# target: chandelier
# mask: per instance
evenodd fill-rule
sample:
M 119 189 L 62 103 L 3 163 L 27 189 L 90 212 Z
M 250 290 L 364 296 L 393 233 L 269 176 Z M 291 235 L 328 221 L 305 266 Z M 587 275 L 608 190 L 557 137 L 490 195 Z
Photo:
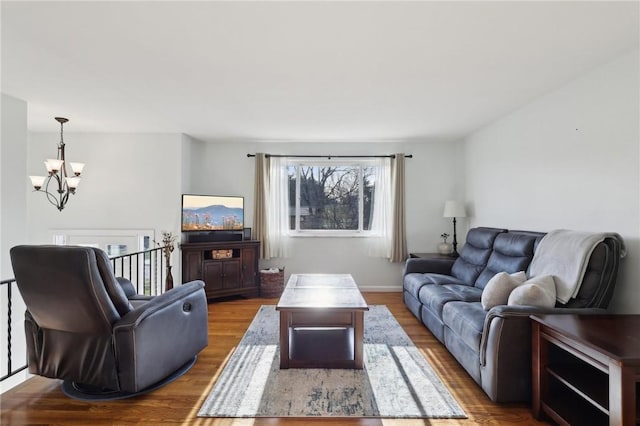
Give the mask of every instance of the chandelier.
M 63 125 L 70 120 L 59 116 L 54 119 L 60 123 L 60 142 L 58 145 L 57 159 L 48 159 L 44 162 L 49 176 L 30 176 L 31 182 L 35 191 L 44 192 L 49 202 L 55 206 L 61 212 L 68 201 L 70 194 L 74 194 L 80 181 L 80 176 L 84 167 L 83 163 L 70 162 L 69 164 L 73 172 L 73 176 L 68 176 L 65 160 L 65 144 L 63 138 Z

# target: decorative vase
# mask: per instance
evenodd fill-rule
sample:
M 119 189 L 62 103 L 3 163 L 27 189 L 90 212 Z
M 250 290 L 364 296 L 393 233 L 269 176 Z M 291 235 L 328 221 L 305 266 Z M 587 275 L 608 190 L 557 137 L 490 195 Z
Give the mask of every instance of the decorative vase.
M 172 267 L 173 266 L 167 266 L 166 269 L 165 289 L 165 291 L 170 291 L 173 287 L 173 279 L 171 271 Z
M 449 243 L 443 242 L 438 245 L 438 251 L 440 254 L 447 255 L 451 254 L 453 251 L 453 247 L 451 243 Z

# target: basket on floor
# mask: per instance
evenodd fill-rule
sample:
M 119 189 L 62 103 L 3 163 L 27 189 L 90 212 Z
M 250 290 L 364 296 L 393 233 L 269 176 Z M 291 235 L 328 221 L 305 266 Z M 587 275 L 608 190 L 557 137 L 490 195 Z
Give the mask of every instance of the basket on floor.
M 260 296 L 270 298 L 280 297 L 284 287 L 284 268 L 277 269 L 261 270 L 260 273 Z

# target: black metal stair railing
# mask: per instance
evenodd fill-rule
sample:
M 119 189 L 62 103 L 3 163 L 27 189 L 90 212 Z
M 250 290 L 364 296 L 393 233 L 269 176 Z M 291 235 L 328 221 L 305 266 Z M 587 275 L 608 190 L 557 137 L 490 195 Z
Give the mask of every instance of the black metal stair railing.
M 164 246 L 147 250 L 113 257 L 110 258 L 114 274 L 118 277 L 124 277 L 131 281 L 139 294 L 156 296 L 164 292 L 167 268 L 163 250 Z M 20 344 L 20 352 L 26 353 L 26 343 L 24 337 L 24 329 L 20 327 L 19 332 L 14 326 L 15 308 L 18 304 L 22 307 L 23 303 L 17 287 L 16 280 L 13 278 L 0 281 L 0 306 L 3 313 L 2 319 L 5 324 L 0 326 L 0 335 L 6 342 L 2 359 L 6 359 L 6 370 L 0 367 L 0 383 L 14 376 L 27 368 L 26 357 L 22 362 L 14 363 L 15 345 Z M 16 333 L 20 334 L 21 339 L 16 339 Z M 23 311 L 18 314 L 23 319 Z M 14 364 L 20 364 L 17 368 Z
M 8 378 L 9 378 L 26 369 L 26 361 L 17 368 L 13 368 L 13 349 L 12 345 L 13 339 L 13 327 L 12 322 L 13 318 L 14 296 L 20 297 L 19 292 L 18 293 L 15 279 L 0 280 L 0 292 L 2 300 L 6 298 L 6 310 L 5 311 L 7 316 L 6 329 L 6 339 L 7 343 L 6 350 L 7 369 L 5 374 L 0 377 L 0 383 Z
M 123 277 L 129 279 L 135 286 L 137 293 L 147 295 L 158 295 L 162 293 L 164 288 L 165 272 L 166 267 L 163 253 L 164 247 L 159 247 L 151 249 L 110 258 L 114 272 L 117 277 Z

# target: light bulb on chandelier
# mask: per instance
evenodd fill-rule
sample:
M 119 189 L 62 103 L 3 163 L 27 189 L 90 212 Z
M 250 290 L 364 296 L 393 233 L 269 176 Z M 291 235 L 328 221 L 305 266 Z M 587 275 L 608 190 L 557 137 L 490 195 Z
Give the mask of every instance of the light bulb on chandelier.
M 64 123 L 70 121 L 66 118 L 60 117 L 54 117 L 60 124 L 60 142 L 58 145 L 57 159 L 47 159 L 44 163 L 49 176 L 30 176 L 31 182 L 35 191 L 41 192 L 45 193 L 49 202 L 55 206 L 61 212 L 68 201 L 70 193 L 74 195 L 80 181 L 80 176 L 84 168 L 84 163 L 70 162 L 69 165 L 73 173 L 72 177 L 68 174 L 65 159 L 65 144 L 63 138 L 63 129 Z M 52 187 L 50 191 L 50 184 Z

